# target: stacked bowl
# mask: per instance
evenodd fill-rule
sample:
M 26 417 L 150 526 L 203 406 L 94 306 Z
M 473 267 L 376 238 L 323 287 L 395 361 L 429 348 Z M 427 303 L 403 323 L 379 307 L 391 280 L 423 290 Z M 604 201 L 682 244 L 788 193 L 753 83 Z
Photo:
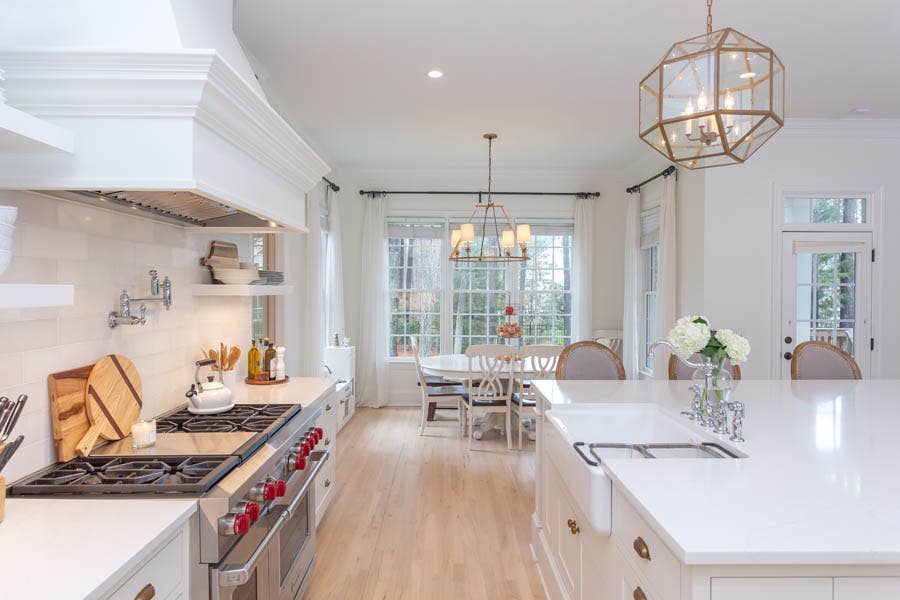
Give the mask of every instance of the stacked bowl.
M 13 206 L 0 206 L 0 274 L 4 273 L 10 264 L 12 257 L 12 246 L 13 242 L 14 226 L 17 216 L 17 207 Z

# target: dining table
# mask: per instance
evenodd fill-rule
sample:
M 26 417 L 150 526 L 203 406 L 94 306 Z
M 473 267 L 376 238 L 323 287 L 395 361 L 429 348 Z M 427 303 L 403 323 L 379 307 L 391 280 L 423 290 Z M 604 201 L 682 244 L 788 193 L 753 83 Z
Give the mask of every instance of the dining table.
M 427 375 L 438 376 L 450 381 L 464 382 L 468 379 L 470 371 L 469 358 L 463 354 L 447 354 L 445 355 L 435 355 L 421 358 L 420 363 L 423 373 Z M 492 414 L 477 421 L 473 436 L 477 440 L 482 439 L 484 433 L 493 430 L 503 436 L 503 426 L 497 414 Z M 524 377 L 527 379 L 539 373 L 531 361 L 524 361 Z M 519 375 L 520 361 L 510 360 L 510 369 L 515 371 L 515 375 Z M 527 432 L 529 439 L 534 440 L 533 423 Z M 471 366 L 473 370 L 478 371 L 478 361 L 473 358 Z M 510 356 L 515 359 L 515 348 L 510 348 Z

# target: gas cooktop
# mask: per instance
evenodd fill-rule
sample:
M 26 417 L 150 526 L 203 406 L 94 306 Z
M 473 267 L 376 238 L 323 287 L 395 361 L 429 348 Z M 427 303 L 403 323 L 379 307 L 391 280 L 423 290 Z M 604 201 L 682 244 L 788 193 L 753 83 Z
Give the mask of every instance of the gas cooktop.
M 101 493 L 105 494 L 154 493 L 203 494 L 241 462 L 237 456 L 185 456 L 121 457 L 112 458 L 92 456 L 54 465 L 31 475 L 10 487 L 10 495 L 51 494 L 82 494 Z
M 192 433 L 211 432 L 215 433 L 236 432 L 265 432 L 269 435 L 273 434 L 301 409 L 300 405 L 288 404 L 239 404 L 224 413 L 199 415 L 190 412 L 184 408 L 157 418 L 157 433 L 185 432 Z

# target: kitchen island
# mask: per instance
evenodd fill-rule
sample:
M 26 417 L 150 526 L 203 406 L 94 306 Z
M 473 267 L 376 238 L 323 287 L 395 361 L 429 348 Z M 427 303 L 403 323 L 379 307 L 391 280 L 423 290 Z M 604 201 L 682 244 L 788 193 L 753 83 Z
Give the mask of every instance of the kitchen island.
M 539 419 L 537 510 L 534 519 L 534 547 L 549 598 L 696 600 L 792 599 L 815 600 L 848 600 L 860 598 L 900 598 L 900 490 L 892 450 L 900 417 L 900 383 L 888 381 L 740 381 L 732 398 L 746 404 L 743 444 L 711 433 L 680 414 L 690 402 L 689 382 L 641 381 L 537 381 L 543 414 Z M 626 458 L 590 453 L 588 443 L 711 443 L 725 451 L 725 458 Z

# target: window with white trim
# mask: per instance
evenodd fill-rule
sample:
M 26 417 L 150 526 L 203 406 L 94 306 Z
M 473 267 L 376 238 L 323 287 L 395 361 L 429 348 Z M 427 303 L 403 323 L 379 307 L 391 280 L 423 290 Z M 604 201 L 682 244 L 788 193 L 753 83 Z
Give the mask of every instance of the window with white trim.
M 390 312 L 389 356 L 395 358 L 410 357 L 409 336 L 417 337 L 422 356 L 444 353 L 463 353 L 469 345 L 501 342 L 496 333 L 497 327 L 504 319 L 504 308 L 511 304 L 517 308 L 519 323 L 523 329 L 522 344 L 549 343 L 565 345 L 572 340 L 572 283 L 573 224 L 570 220 L 540 224 L 530 220 L 533 240 L 529 246 L 530 260 L 524 263 L 452 262 L 448 260 L 450 249 L 449 232 L 458 222 L 448 219 L 398 219 L 388 221 Z M 482 241 L 478 237 L 472 247 L 478 247 Z M 487 239 L 486 244 L 496 244 L 496 240 Z
M 441 284 L 443 263 L 446 259 L 442 245 L 445 227 L 443 223 L 390 221 L 387 228 L 388 256 L 389 318 L 388 357 L 412 357 L 410 337 L 415 337 L 420 347 L 420 353 L 427 356 L 440 353 L 441 319 Z
M 643 193 L 641 201 L 642 207 L 640 218 L 641 231 L 640 246 L 640 262 L 641 292 L 639 311 L 640 342 L 639 347 L 639 369 L 644 377 L 653 376 L 653 363 L 649 355 L 649 347 L 654 342 L 656 323 L 659 256 L 659 213 L 661 200 L 662 186 L 659 186 L 658 194 Z

